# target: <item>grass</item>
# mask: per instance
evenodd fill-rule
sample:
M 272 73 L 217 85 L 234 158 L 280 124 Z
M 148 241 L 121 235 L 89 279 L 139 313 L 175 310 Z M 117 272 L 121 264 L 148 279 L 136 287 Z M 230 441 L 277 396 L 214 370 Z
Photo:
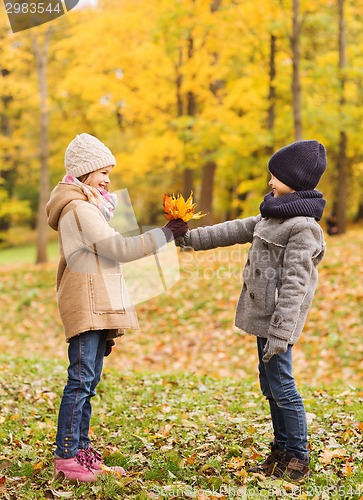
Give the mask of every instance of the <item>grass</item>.
M 296 487 L 283 481 L 271 482 L 261 476 L 248 474 L 245 469 L 265 455 L 272 438 L 266 403 L 261 397 L 254 380 L 237 381 L 232 379 L 180 374 L 170 375 L 121 373 L 106 367 L 94 404 L 92 435 L 96 446 L 104 453 L 106 463 L 123 465 L 128 471 L 128 476 L 121 478 L 105 475 L 94 484 L 70 485 L 52 479 L 52 460 L 56 415 L 65 375 L 65 365 L 58 362 L 0 356 L 0 369 L 2 376 L 1 390 L 0 433 L 0 496 L 5 499 L 43 499 L 50 498 L 119 499 L 194 498 L 202 500 L 216 498 L 228 499 L 237 498 L 345 498 L 358 499 L 362 497 L 363 393 L 354 388 L 322 388 L 313 392 L 309 387 L 302 387 L 310 422 L 310 440 L 313 475 L 303 486 Z
M 36 248 L 34 244 L 29 244 L 31 245 L 26 245 L 7 248 L 0 251 L 0 265 L 27 264 L 31 264 L 35 262 L 36 258 Z M 58 256 L 58 243 L 55 241 L 51 241 L 48 245 L 48 258 L 51 262 L 57 260 Z
M 256 345 L 254 337 L 242 335 L 233 325 L 235 310 L 241 286 L 241 274 L 247 254 L 247 245 L 205 252 L 180 252 L 181 280 L 165 293 L 136 306 L 141 329 L 127 334 L 118 344 L 112 355 L 112 365 L 119 370 L 166 373 L 183 371 L 220 377 L 228 376 L 241 380 L 256 375 Z M 294 350 L 294 371 L 298 383 L 318 387 L 322 384 L 344 386 L 347 380 L 357 387 L 362 387 L 363 371 L 361 363 L 363 356 L 363 344 L 361 340 L 361 331 L 363 320 L 363 231 L 356 230 L 342 237 L 329 238 L 327 255 L 319 268 L 319 284 L 304 331 Z M 65 347 L 63 330 L 57 311 L 55 288 L 56 262 L 44 266 L 9 264 L 0 267 L 0 315 L 2 322 L 0 341 L 2 352 L 23 357 L 25 352 L 31 355 L 38 347 L 41 338 L 42 354 L 47 359 L 64 359 Z M 144 283 L 141 276 L 140 288 Z

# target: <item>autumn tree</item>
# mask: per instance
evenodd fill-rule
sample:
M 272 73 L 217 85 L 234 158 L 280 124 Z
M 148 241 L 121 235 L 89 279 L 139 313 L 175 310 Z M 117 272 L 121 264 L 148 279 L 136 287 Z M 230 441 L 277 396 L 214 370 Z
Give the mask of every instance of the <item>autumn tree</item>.
M 13 223 L 21 223 L 28 222 L 30 218 L 30 209 L 28 200 L 22 198 L 21 194 L 17 190 L 18 177 L 21 173 L 22 154 L 21 133 L 23 112 L 18 99 L 27 96 L 28 84 L 19 78 L 18 65 L 16 58 L 17 49 L 9 38 L 9 28 L 4 24 L 0 23 L 0 122 L 0 243 L 7 244 L 7 231 Z
M 39 88 L 39 114 L 40 118 L 39 135 L 39 152 L 40 164 L 39 197 L 37 223 L 37 231 L 38 235 L 37 242 L 37 252 L 36 263 L 43 263 L 47 261 L 47 239 L 48 228 L 46 214 L 46 204 L 49 199 L 50 190 L 49 173 L 49 130 L 48 83 L 47 78 L 48 60 L 48 56 L 51 32 L 51 28 L 47 26 L 44 33 L 36 35 L 31 34 L 33 51 L 37 72 Z
M 339 106 L 340 123 L 339 138 L 339 147 L 337 161 L 338 180 L 337 191 L 337 201 L 336 203 L 337 211 L 338 233 L 346 233 L 346 215 L 347 193 L 348 178 L 347 163 L 347 146 L 348 138 L 344 123 L 344 118 L 346 98 L 345 97 L 346 78 L 345 73 L 347 65 L 346 44 L 346 33 L 345 10 L 345 0 L 338 0 L 338 39 L 339 55 L 338 62 L 340 87 Z
M 299 18 L 300 10 L 299 8 L 300 4 L 299 0 L 293 0 L 292 19 L 291 45 L 293 70 L 292 73 L 292 93 L 293 107 L 294 129 L 295 140 L 301 140 L 303 137 L 301 110 L 301 94 L 300 71 L 300 46 L 301 22 Z
M 267 160 L 274 150 L 300 137 L 318 139 L 327 146 L 329 167 L 321 183 L 330 210 L 343 181 L 338 178 L 339 158 L 345 158 L 345 169 L 340 172 L 346 183 L 346 193 L 340 200 L 350 199 L 349 206 L 340 205 L 348 221 L 357 216 L 363 194 L 362 167 L 363 159 L 359 123 L 363 120 L 361 71 L 363 47 L 361 0 L 345 0 L 346 52 L 345 68 L 338 68 L 338 7 L 325 0 L 319 5 L 303 0 L 224 1 L 202 0 L 179 0 L 173 3 L 168 0 L 101 0 L 94 9 L 82 9 L 49 24 L 53 31 L 47 59 L 48 98 L 44 84 L 42 88 L 44 106 L 40 106 L 39 74 L 42 66 L 36 66 L 30 32 L 11 35 L 1 19 L 0 132 L 1 158 L 0 172 L 1 222 L 7 226 L 26 220 L 34 225 L 39 194 L 50 190 L 40 186 L 40 149 L 49 159 L 51 186 L 64 174 L 63 159 L 65 148 L 78 132 L 95 134 L 113 150 L 118 164 L 113 175 L 113 188 L 128 187 L 140 224 L 162 223 L 161 201 L 163 193 L 183 192 L 186 196 L 193 187 L 199 208 L 212 213 L 216 221 L 258 212 L 261 197 L 267 190 Z M 49 121 L 49 148 L 39 148 L 42 127 L 40 109 L 44 126 Z M 22 201 L 32 208 L 32 217 L 16 215 Z M 44 32 L 44 28 L 34 28 L 34 36 Z M 39 38 L 38 56 L 45 39 Z

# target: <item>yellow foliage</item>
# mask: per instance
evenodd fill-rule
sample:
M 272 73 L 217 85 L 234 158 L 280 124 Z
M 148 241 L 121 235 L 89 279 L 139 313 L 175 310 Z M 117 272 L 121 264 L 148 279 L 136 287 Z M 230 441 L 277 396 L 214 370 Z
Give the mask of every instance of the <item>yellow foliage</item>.
M 181 191 L 184 170 L 193 170 L 195 188 L 199 193 L 202 167 L 212 159 L 217 165 L 214 193 L 217 219 L 230 211 L 234 202 L 229 193 L 237 193 L 237 186 L 249 197 L 240 204 L 246 216 L 260 204 L 255 199 L 264 193 L 263 183 L 269 146 L 278 148 L 293 140 L 291 80 L 293 67 L 290 44 L 291 28 L 291 10 L 272 0 L 221 2 L 180 0 L 173 2 L 166 0 L 100 0 L 94 9 L 78 9 L 54 21 L 47 70 L 49 94 L 52 184 L 63 170 L 63 157 L 66 146 L 76 133 L 87 132 L 96 135 L 112 149 L 122 168 L 115 171 L 119 182 L 147 197 L 147 203 L 155 203 L 154 188 L 169 192 Z M 337 28 L 332 2 L 313 5 L 307 0 L 301 0 L 299 17 L 304 20 L 301 32 L 302 51 L 300 70 L 304 138 L 316 138 L 326 144 L 331 166 L 337 154 L 339 131 L 339 79 L 336 37 L 331 35 Z M 0 95 L 10 98 L 2 112 L 9 121 L 10 136 L 0 132 L 1 157 L 10 157 L 20 173 L 15 190 L 29 182 L 29 192 L 36 193 L 38 180 L 39 92 L 35 66 L 31 48 L 31 32 L 42 38 L 46 27 L 10 36 L 8 23 L 4 15 L 0 22 L 0 58 L 9 75 L 0 77 Z M 347 51 L 349 65 L 346 71 L 344 121 L 348 136 L 347 154 L 351 172 L 349 186 L 351 192 L 350 215 L 354 216 L 362 200 L 363 175 L 358 163 L 362 155 L 360 128 L 355 125 L 362 121 L 360 61 L 363 43 L 360 2 L 347 7 L 346 20 L 350 35 Z M 274 91 L 275 97 L 269 100 L 269 87 L 271 83 L 270 41 L 273 34 L 276 40 Z M 275 116 L 273 130 L 267 128 L 267 115 L 273 103 Z M 325 173 L 329 192 L 334 169 L 330 167 Z M 327 192 L 330 204 L 335 194 Z
M 200 219 L 206 215 L 205 213 L 201 212 L 195 213 L 195 209 L 196 205 L 193 201 L 192 197 L 193 193 L 191 193 L 186 201 L 181 194 L 168 196 L 167 194 L 164 194 L 164 200 L 163 205 L 165 214 L 168 220 L 178 219 L 182 219 L 184 222 L 188 222 L 190 220 L 196 220 Z

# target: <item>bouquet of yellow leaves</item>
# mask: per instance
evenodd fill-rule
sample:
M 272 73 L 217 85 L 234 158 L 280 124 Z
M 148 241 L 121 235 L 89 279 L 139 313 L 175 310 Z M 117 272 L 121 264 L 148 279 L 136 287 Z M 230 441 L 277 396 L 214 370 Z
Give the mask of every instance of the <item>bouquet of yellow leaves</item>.
M 185 202 L 184 197 L 180 194 L 176 195 L 178 196 L 164 194 L 164 200 L 163 204 L 164 212 L 168 220 L 181 219 L 185 222 L 187 222 L 190 220 L 196 220 L 200 219 L 206 215 L 205 213 L 201 212 L 195 213 L 195 209 L 196 205 L 193 201 L 193 191 Z

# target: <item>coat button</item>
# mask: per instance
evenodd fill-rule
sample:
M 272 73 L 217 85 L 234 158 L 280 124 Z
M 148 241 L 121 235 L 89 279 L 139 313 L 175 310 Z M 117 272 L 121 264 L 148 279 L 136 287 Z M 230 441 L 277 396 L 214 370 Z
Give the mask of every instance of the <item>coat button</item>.
M 254 299 L 255 297 L 255 295 L 252 291 L 250 294 L 251 299 Z
M 268 249 L 268 244 L 265 240 L 263 243 L 263 247 L 267 249 Z
M 247 286 L 245 282 L 243 285 L 243 289 L 246 290 L 247 288 Z
M 260 276 L 261 274 L 261 270 L 260 269 L 256 269 L 256 271 L 255 271 L 257 276 Z

